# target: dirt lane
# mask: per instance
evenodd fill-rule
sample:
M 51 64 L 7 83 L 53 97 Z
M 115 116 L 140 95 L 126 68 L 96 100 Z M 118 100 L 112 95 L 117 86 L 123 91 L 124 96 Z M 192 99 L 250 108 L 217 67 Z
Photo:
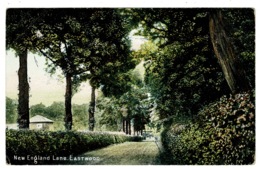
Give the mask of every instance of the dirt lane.
M 154 141 L 144 141 L 142 142 L 126 142 L 121 144 L 113 145 L 109 146 L 105 148 L 96 150 L 89 152 L 87 152 L 79 156 L 74 158 L 76 160 L 74 161 L 70 161 L 70 164 L 87 165 L 154 165 L 159 164 L 157 157 L 159 153 L 158 147 L 156 145 Z

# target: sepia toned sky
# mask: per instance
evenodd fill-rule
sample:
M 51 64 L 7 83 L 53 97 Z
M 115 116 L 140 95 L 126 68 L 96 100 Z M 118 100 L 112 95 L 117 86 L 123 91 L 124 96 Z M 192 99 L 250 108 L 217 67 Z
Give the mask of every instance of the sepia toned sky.
M 45 71 L 46 66 L 45 65 L 45 58 L 36 54 L 29 53 L 28 58 L 28 74 L 30 89 L 30 106 L 37 104 L 42 103 L 47 106 L 50 105 L 55 101 L 64 101 L 65 87 L 65 79 L 61 75 L 61 69 L 56 69 L 58 70 L 56 74 L 51 76 L 50 74 Z M 19 59 L 15 55 L 15 51 L 11 50 L 6 51 L 5 61 L 6 81 L 5 79 L 6 91 L 6 96 L 14 99 L 18 99 L 18 77 L 17 72 L 19 68 Z M 74 95 L 72 99 L 72 103 L 78 104 L 89 103 L 90 97 L 91 88 L 87 81 L 86 83 L 82 83 L 79 92 Z M 145 40 L 142 37 L 138 36 L 131 36 L 132 42 L 132 49 L 137 50 L 140 46 Z

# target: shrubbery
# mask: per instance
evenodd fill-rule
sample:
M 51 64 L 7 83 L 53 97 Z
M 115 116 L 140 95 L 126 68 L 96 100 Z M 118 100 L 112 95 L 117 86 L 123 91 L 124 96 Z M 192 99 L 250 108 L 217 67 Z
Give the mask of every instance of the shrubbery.
M 129 136 L 121 134 L 97 133 L 93 132 L 75 132 L 71 131 L 65 132 L 36 131 L 29 130 L 6 130 L 6 150 L 7 160 L 12 164 L 34 164 L 34 162 L 26 160 L 23 161 L 15 160 L 13 156 L 26 157 L 29 155 L 34 156 L 40 156 L 44 157 L 51 156 L 56 156 L 60 157 L 62 156 L 77 155 L 84 152 L 107 146 L 113 144 L 120 143 L 128 141 L 139 141 L 143 139 L 141 137 L 137 137 Z M 45 162 L 38 162 L 39 165 Z M 52 162 L 49 161 L 48 164 Z
M 220 100 L 209 105 L 203 108 L 193 122 L 185 126 L 185 128 L 179 128 L 180 126 L 168 127 L 162 134 L 162 143 L 165 150 L 163 155 L 165 158 L 165 164 L 252 164 L 255 160 L 255 112 L 254 99 L 253 95 L 247 94 L 239 94 L 229 97 L 223 96 Z M 176 130 L 178 128 L 181 130 Z

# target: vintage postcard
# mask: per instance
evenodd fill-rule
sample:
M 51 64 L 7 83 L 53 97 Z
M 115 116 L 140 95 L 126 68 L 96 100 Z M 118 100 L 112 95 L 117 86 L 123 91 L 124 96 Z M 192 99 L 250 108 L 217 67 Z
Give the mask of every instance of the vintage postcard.
M 6 138 L 6 164 L 10 165 L 253 165 L 255 161 L 255 8 L 155 8 L 99 8 L 83 7 L 81 8 L 7 8 L 6 13 L 6 124 L 5 128 Z

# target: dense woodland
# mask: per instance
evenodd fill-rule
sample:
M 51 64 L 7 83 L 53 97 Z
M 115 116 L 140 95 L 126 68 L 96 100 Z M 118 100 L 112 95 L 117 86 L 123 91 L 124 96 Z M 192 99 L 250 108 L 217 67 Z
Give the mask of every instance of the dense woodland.
M 164 150 L 161 156 L 164 160 L 163 164 L 250 164 L 254 163 L 255 147 L 255 18 L 253 9 L 202 9 L 160 8 L 132 9 L 82 9 L 8 9 L 6 24 L 6 50 L 13 49 L 19 58 L 20 65 L 18 73 L 19 81 L 19 88 L 18 101 L 7 98 L 7 122 L 18 122 L 20 129 L 29 129 L 29 117 L 40 113 L 59 122 L 59 129 L 64 123 L 64 129 L 68 130 L 87 129 L 91 131 L 99 130 L 116 131 L 122 131 L 128 134 L 141 134 L 147 127 L 152 128 L 154 132 L 161 133 L 161 139 Z M 55 73 L 56 68 L 60 68 L 66 80 L 65 103 L 54 103 L 47 107 L 42 104 L 35 105 L 29 108 L 29 86 L 27 74 L 27 58 L 28 52 L 36 53 L 46 58 L 46 70 L 51 74 Z M 92 89 L 90 104 L 78 105 L 72 105 L 73 97 L 81 82 L 89 81 Z M 146 40 L 139 50 L 135 51 L 131 49 L 131 43 L 129 33 L 134 30 L 136 35 L 143 36 Z M 144 75 L 134 68 L 141 62 L 145 70 Z M 99 95 L 95 96 L 97 89 Z

